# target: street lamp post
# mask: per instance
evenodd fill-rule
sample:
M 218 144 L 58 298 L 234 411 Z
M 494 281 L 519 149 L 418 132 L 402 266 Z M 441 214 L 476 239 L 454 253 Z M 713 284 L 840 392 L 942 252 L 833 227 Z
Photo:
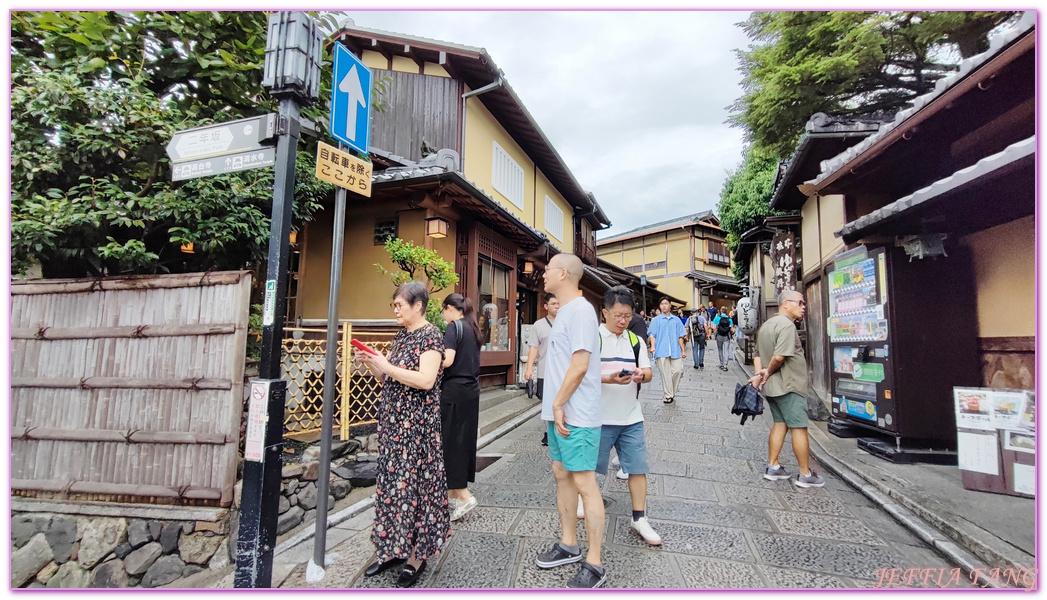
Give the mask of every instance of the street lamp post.
M 236 588 L 271 588 L 272 563 L 277 534 L 278 504 L 281 484 L 283 428 L 286 382 L 281 379 L 281 353 L 285 317 L 289 251 L 297 145 L 300 134 L 300 109 L 318 96 L 323 38 L 314 20 L 303 12 L 282 11 L 269 16 L 263 84 L 279 102 L 279 117 L 269 251 L 268 259 L 259 378 L 251 383 L 252 402 L 247 423 L 262 424 L 255 430 L 264 432 L 263 451 L 257 456 L 245 454 L 234 582 Z

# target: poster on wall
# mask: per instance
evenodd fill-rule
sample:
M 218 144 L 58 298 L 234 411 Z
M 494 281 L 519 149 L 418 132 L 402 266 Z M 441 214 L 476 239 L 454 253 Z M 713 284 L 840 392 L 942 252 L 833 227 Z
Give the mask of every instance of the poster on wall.
M 995 430 L 983 432 L 976 432 L 958 431 L 958 465 L 961 470 L 971 471 L 993 475 L 999 475 L 999 459 L 998 440 Z
M 1035 435 L 1026 431 L 1008 430 L 1004 430 L 1004 449 L 1028 453 L 1035 453 L 1036 446 L 1035 443 Z
M 1015 391 L 992 391 L 992 407 L 994 426 L 1000 429 L 1014 429 L 1019 427 L 1021 412 L 1025 399 L 1025 392 Z
M 854 354 L 857 349 L 849 347 L 834 347 L 833 362 L 835 373 L 847 374 L 849 375 L 853 373 L 853 362 Z
M 1035 396 L 1033 392 L 1025 391 L 1024 394 L 1025 396 L 1019 418 L 1019 426 L 1029 430 L 1035 430 Z
M 954 391 L 954 395 L 956 422 L 957 427 L 990 430 L 996 430 L 993 420 L 991 393 L 987 390 L 972 388 L 962 388 L 956 387 Z
M 1032 465 L 1014 463 L 1012 474 L 1014 492 L 1031 496 L 1035 496 L 1036 474 L 1035 467 Z

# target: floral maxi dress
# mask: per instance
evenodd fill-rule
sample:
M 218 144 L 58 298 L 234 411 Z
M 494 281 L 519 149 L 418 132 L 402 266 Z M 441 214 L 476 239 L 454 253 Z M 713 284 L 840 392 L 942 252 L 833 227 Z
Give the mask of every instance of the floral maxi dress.
M 441 433 L 440 393 L 443 372 L 442 365 L 433 389 L 427 391 L 410 387 L 388 378 L 382 388 L 377 427 L 379 450 L 374 525 L 371 536 L 379 560 L 386 561 L 395 558 L 409 558 L 413 547 L 417 546 L 416 557 L 423 560 L 437 555 L 451 534 Z M 402 330 L 394 338 L 388 359 L 393 366 L 418 371 L 421 354 L 434 349 L 443 357 L 443 337 L 435 326 L 427 324 L 414 331 Z

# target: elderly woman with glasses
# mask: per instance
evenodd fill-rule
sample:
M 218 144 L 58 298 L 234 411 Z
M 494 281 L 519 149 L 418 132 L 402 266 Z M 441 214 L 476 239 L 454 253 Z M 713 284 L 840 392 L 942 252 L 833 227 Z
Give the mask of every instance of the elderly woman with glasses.
M 375 518 L 371 539 L 376 549 L 376 560 L 365 570 L 365 576 L 372 577 L 392 567 L 406 562 L 396 582 L 398 587 L 410 587 L 420 579 L 429 558 L 438 555 L 450 535 L 448 496 L 441 433 L 440 397 L 444 354 L 444 339 L 438 329 L 426 320 L 428 293 L 426 286 L 417 280 L 402 284 L 395 292 L 393 308 L 398 324 L 404 327 L 394 338 L 388 356 L 356 350 L 355 358 L 365 365 L 371 373 L 382 381 L 377 430 L 379 445 L 377 484 L 375 495 Z

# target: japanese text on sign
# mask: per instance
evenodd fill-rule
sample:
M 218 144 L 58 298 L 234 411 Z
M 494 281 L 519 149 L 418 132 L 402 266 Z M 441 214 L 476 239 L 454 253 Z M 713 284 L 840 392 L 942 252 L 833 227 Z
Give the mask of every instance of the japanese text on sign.
M 316 173 L 317 178 L 367 197 L 371 197 L 371 186 L 372 164 L 322 142 L 318 142 Z
M 264 462 L 264 446 L 266 430 L 266 423 L 268 419 L 267 406 L 269 391 L 269 381 L 251 381 L 251 394 L 249 405 L 245 442 L 244 459 L 249 461 Z

